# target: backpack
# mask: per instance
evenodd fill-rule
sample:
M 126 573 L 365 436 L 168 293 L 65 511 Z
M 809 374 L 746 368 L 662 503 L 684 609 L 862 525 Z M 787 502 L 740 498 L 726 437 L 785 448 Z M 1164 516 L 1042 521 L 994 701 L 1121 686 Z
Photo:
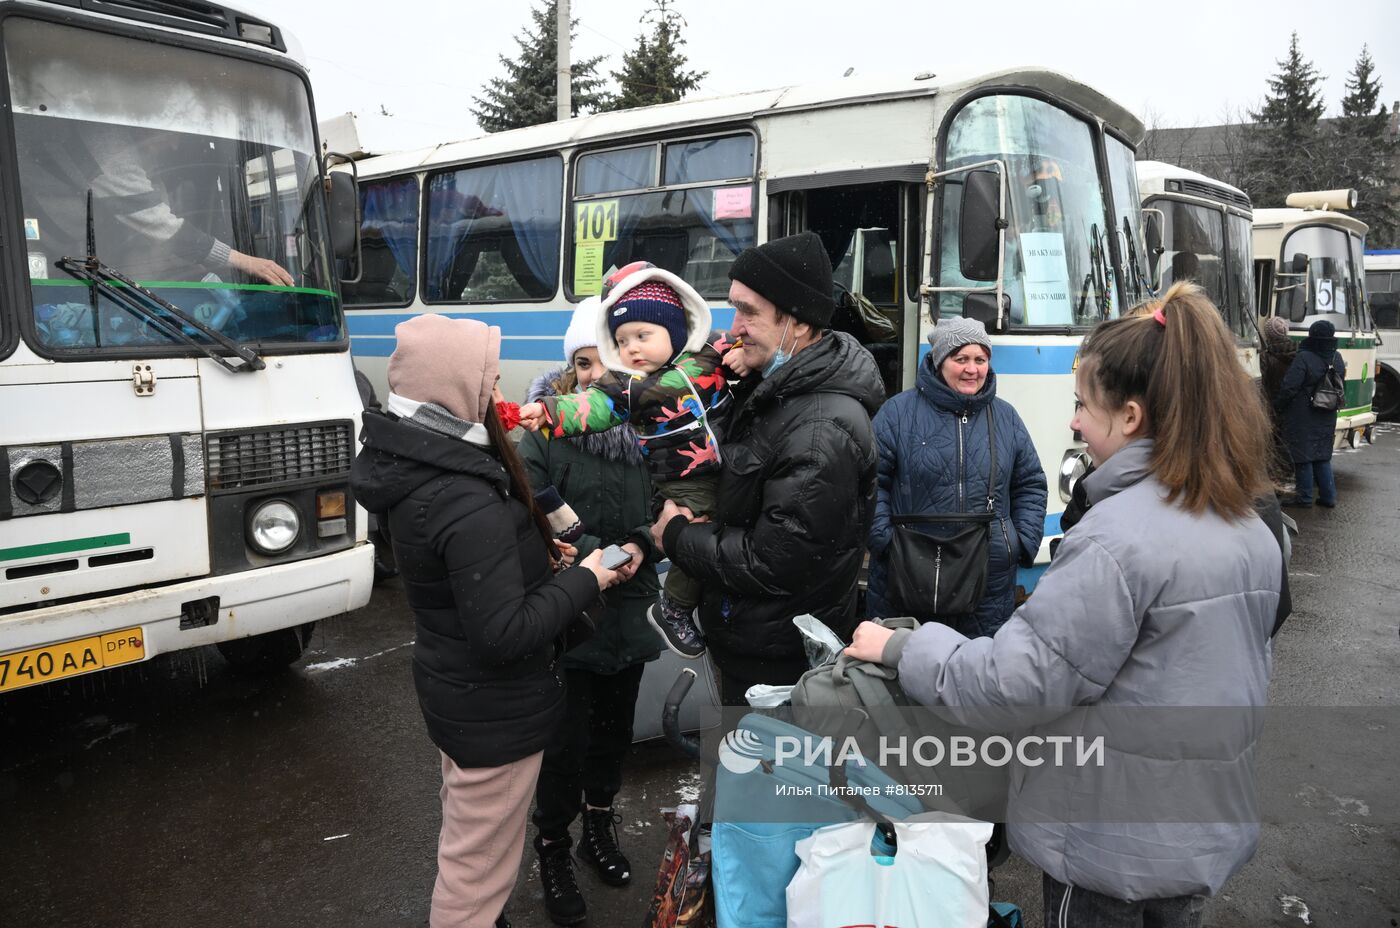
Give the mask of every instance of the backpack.
M 1326 412 L 1336 412 L 1341 409 L 1344 401 L 1344 381 L 1333 363 L 1329 361 L 1327 369 L 1315 388 L 1310 399 L 1310 408 Z
M 948 743 L 954 734 L 968 734 L 981 738 L 981 733 L 940 719 L 934 709 L 922 709 L 902 691 L 896 668 L 852 658 L 843 653 L 834 660 L 810 670 L 800 678 L 791 693 L 795 722 L 804 729 L 829 737 L 839 744 L 853 737 L 863 756 L 873 760 L 880 758 L 880 739 L 909 744 L 929 735 Z M 989 821 L 1003 821 L 1009 774 L 1007 767 L 992 771 L 970 767 L 909 765 L 884 771 L 893 779 L 910 784 L 939 784 L 942 794 L 920 793 L 919 798 L 925 809 L 955 813 Z M 872 620 L 887 628 L 915 630 L 921 623 L 907 616 Z M 991 850 L 998 854 L 1005 851 L 1004 845 Z M 1002 858 L 993 856 L 994 865 Z

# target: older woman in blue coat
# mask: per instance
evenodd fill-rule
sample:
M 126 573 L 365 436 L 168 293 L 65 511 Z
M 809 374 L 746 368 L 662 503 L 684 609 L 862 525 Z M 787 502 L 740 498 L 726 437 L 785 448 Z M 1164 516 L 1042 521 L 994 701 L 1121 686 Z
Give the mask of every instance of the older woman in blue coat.
M 929 337 L 931 348 L 918 369 L 916 385 L 883 405 L 873 422 L 879 452 L 877 505 L 868 541 L 871 557 L 866 611 L 873 616 L 908 614 L 889 594 L 888 567 L 894 516 L 956 514 L 984 509 L 991 477 L 997 489 L 994 519 L 990 527 L 989 564 L 985 593 L 972 614 L 954 617 L 916 616 L 922 620 L 941 619 L 969 637 L 994 634 L 1015 609 L 1015 569 L 1033 564 L 1043 536 L 1047 493 L 1046 479 L 1028 431 L 1013 406 L 996 397 L 996 377 L 990 366 L 992 347 L 982 322 L 956 317 L 939 323 Z M 992 414 L 996 446 L 996 474 L 991 474 L 987 415 Z
M 1333 451 L 1337 412 L 1317 409 L 1312 406 L 1313 394 L 1322 382 L 1330 364 L 1345 382 L 1346 365 L 1337 350 L 1334 324 L 1324 319 L 1313 323 L 1285 375 L 1273 402 L 1295 472 L 1295 496 L 1284 501 L 1284 505 L 1306 507 L 1313 506 L 1315 484 L 1317 505 L 1329 508 L 1336 506 L 1336 488 L 1331 460 Z

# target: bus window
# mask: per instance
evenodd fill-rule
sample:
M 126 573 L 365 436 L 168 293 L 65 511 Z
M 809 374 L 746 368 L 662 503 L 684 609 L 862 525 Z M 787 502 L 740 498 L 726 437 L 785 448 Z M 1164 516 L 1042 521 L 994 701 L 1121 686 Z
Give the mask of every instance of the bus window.
M 361 182 L 361 263 L 357 281 L 343 285 L 344 299 L 347 305 L 406 305 L 414 299 L 417 261 L 419 190 L 416 176 Z
M 642 259 L 680 275 L 706 297 L 723 298 L 729 289 L 728 270 L 736 254 L 755 243 L 754 202 L 754 137 L 747 134 L 648 145 L 581 155 L 577 160 L 575 189 L 571 204 L 569 281 L 574 296 L 598 294 L 605 270 Z
M 1226 273 L 1221 263 L 1226 254 L 1223 213 L 1217 208 L 1171 200 L 1153 200 L 1152 205 L 1161 210 L 1164 217 L 1162 242 L 1166 249 L 1159 259 L 1161 270 L 1161 293 L 1177 281 L 1192 281 L 1201 286 L 1210 300 L 1224 315 L 1230 311 L 1226 290 Z M 1226 315 L 1227 323 L 1232 330 L 1238 331 L 1238 318 Z
M 1115 230 L 1108 227 L 1091 126 L 1044 101 L 1012 95 L 979 96 L 956 113 L 948 133 L 945 150 L 945 169 L 1001 158 L 1007 165 L 1011 223 L 1006 239 L 1005 290 L 1011 301 L 1011 323 L 1020 326 L 1088 326 L 1120 314 L 1109 241 Z M 939 257 L 936 263 L 939 287 L 985 286 L 985 282 L 969 281 L 960 274 L 958 247 L 961 175 L 953 175 L 944 185 Z M 944 293 L 939 296 L 939 314 L 961 315 L 964 294 Z
M 486 302 L 544 300 L 554 295 L 557 286 L 560 233 L 559 206 L 562 195 L 562 160 L 556 155 L 482 167 L 468 167 L 429 176 L 427 194 L 427 250 L 424 280 L 426 302 Z
M 1252 264 L 1252 223 L 1250 219 L 1234 214 L 1226 215 L 1226 272 L 1228 283 L 1225 299 L 1227 304 L 1221 306 L 1230 328 L 1240 337 L 1248 341 L 1254 341 L 1258 336 L 1250 315 L 1255 312 L 1254 279 Z
M 1283 246 L 1283 270 L 1291 272 L 1295 256 L 1306 255 L 1308 259 L 1308 272 L 1307 286 L 1284 291 L 1280 296 L 1278 314 L 1299 325 L 1311 316 L 1329 316 L 1337 328 L 1351 328 L 1348 320 L 1350 308 L 1348 297 L 1354 277 L 1350 251 L 1349 237 L 1343 230 L 1318 226 L 1301 227 L 1289 235 Z M 1301 278 L 1283 277 L 1282 284 L 1301 283 Z
M 1366 275 L 1366 285 L 1368 297 L 1376 327 L 1383 329 L 1393 329 L 1400 328 L 1400 272 L 1394 273 L 1387 271 L 1368 271 Z
M 1145 245 L 1142 239 L 1137 179 L 1134 153 L 1127 145 L 1110 136 L 1105 136 L 1105 142 L 1110 182 L 1115 211 L 1115 228 L 1121 254 L 1120 275 L 1128 305 L 1135 305 L 1151 296 L 1150 287 L 1151 280 L 1147 270 Z

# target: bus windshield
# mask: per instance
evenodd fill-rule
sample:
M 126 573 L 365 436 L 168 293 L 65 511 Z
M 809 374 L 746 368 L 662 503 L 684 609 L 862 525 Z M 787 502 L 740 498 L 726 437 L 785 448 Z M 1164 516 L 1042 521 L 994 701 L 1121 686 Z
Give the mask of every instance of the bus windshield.
M 1283 276 L 1280 282 L 1283 286 L 1294 284 L 1292 289 L 1282 290 L 1278 313 L 1294 324 L 1310 324 L 1314 316 L 1328 318 L 1338 328 L 1350 328 L 1348 317 L 1353 305 L 1352 293 L 1356 274 L 1353 265 L 1350 236 L 1341 229 L 1318 226 L 1306 226 L 1291 233 L 1283 243 L 1283 271 L 1300 274 L 1296 277 Z M 1300 273 L 1305 265 L 1307 270 L 1306 283 Z
M 333 274 L 307 87 L 294 73 L 246 61 L 28 19 L 6 19 L 4 38 L 31 291 L 34 346 L 47 354 L 91 357 L 107 350 L 158 349 L 175 354 L 189 354 L 188 338 L 203 338 L 191 328 L 175 331 L 126 310 L 63 268 L 91 255 L 229 339 L 259 345 L 341 342 L 344 336 Z
M 1121 313 L 1109 240 L 1116 232 L 1109 226 L 1095 150 L 1094 133 L 1090 125 L 1046 102 L 1024 96 L 996 95 L 977 98 L 962 108 L 953 119 L 945 146 L 945 170 L 996 158 L 1006 162 L 1011 224 L 1006 237 L 1005 290 L 1011 301 L 1011 323 L 1020 326 L 1086 327 Z M 944 191 L 939 287 L 985 286 L 985 282 L 969 281 L 960 274 L 958 248 L 961 175 L 951 175 Z M 940 314 L 960 315 L 964 294 L 941 293 Z

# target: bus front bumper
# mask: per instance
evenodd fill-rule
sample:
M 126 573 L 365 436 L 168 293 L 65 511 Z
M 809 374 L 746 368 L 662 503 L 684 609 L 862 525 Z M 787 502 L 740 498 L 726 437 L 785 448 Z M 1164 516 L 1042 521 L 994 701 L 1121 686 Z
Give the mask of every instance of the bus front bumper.
M 69 641 L 138 630 L 121 638 L 127 642 L 139 637 L 142 661 L 159 654 L 261 634 L 345 613 L 364 606 L 370 598 L 373 576 L 373 548 L 367 541 L 344 551 L 286 564 L 34 609 L 0 617 L 0 656 Z

